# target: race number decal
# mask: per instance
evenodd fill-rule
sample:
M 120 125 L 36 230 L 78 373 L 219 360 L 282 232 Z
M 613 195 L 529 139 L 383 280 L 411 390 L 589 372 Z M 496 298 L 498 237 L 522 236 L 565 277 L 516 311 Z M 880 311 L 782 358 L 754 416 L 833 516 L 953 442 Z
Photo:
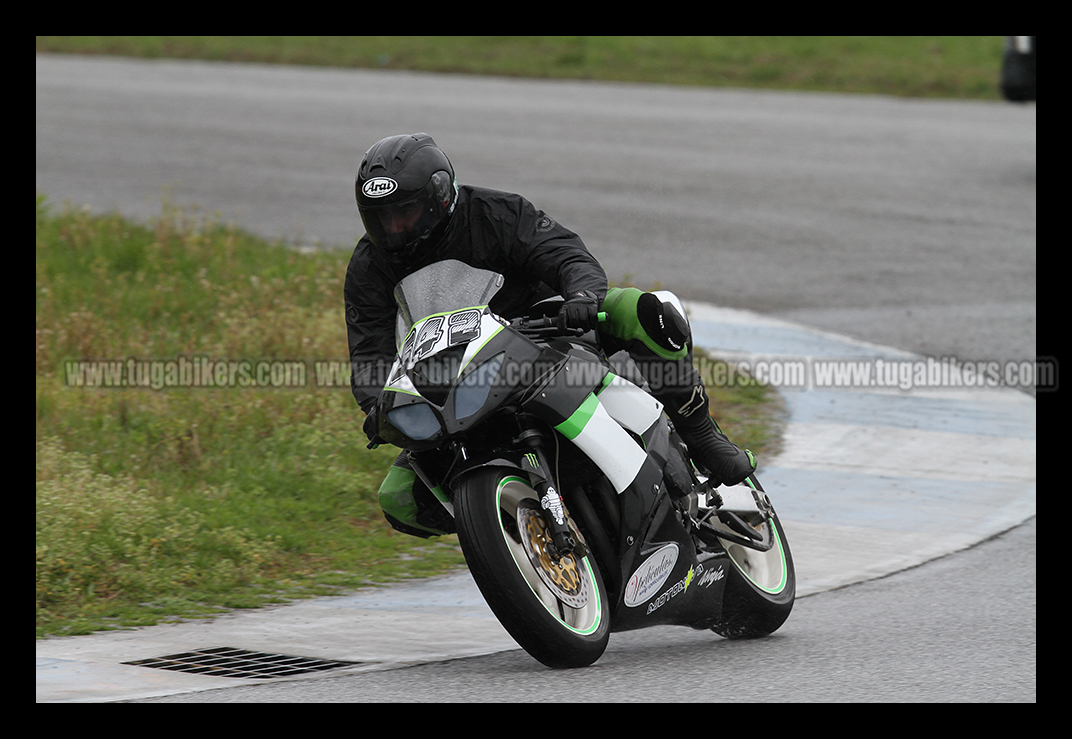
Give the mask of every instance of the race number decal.
M 448 346 L 452 346 L 470 341 L 478 337 L 480 333 L 480 323 L 482 311 L 478 309 L 467 309 L 451 314 L 448 318 Z

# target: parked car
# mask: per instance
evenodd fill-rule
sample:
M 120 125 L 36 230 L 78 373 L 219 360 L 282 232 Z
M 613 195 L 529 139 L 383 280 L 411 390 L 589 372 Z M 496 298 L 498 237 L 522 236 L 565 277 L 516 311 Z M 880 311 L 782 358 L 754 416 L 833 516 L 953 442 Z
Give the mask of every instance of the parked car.
M 1036 101 L 1036 36 L 1007 36 L 1001 70 L 1001 92 L 1007 100 L 1017 102 Z

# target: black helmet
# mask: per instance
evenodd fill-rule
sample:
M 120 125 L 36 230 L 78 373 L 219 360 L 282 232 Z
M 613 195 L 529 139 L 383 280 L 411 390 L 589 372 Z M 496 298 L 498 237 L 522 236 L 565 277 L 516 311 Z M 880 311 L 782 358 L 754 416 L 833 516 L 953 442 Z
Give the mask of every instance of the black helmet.
M 442 234 L 455 208 L 458 193 L 453 166 L 428 133 L 417 133 L 384 138 L 368 149 L 360 165 L 355 184 L 356 201 L 368 236 L 374 246 L 393 256 L 408 256 L 422 243 L 433 244 Z

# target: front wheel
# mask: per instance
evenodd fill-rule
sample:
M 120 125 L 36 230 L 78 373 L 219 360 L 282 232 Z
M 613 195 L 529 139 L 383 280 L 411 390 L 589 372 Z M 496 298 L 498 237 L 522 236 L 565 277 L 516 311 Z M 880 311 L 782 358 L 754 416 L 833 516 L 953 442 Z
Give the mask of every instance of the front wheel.
M 795 600 L 795 571 L 792 555 L 780 521 L 772 507 L 769 516 L 758 516 L 745 522 L 758 533 L 760 540 L 766 548 L 762 551 L 745 545 L 726 528 L 718 538 L 729 557 L 731 565 L 726 583 L 721 617 L 711 629 L 722 636 L 733 639 L 741 639 L 765 636 L 777 630 L 788 618 Z M 754 475 L 746 482 L 756 490 L 763 491 Z
M 600 572 L 590 557 L 570 555 L 556 559 L 548 551 L 549 536 L 537 494 L 526 479 L 511 471 L 489 468 L 476 471 L 459 486 L 454 503 L 459 542 L 475 582 L 497 618 L 520 646 L 541 663 L 554 668 L 584 667 L 593 663 L 603 654 L 609 639 L 609 605 Z M 575 528 L 575 539 L 584 542 Z

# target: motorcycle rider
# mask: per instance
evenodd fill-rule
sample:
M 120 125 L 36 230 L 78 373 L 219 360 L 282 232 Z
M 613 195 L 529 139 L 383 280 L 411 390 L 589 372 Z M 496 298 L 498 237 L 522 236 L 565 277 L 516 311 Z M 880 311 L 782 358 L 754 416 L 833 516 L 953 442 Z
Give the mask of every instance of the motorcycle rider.
M 506 319 L 525 315 L 542 300 L 559 299 L 558 322 L 563 326 L 599 331 L 600 341 L 609 354 L 625 348 L 651 383 L 651 392 L 661 403 L 689 448 L 695 463 L 717 482 L 736 485 L 756 468 L 753 455 L 733 445 L 710 417 L 708 397 L 693 363 L 690 329 L 679 302 L 672 295 L 644 292 L 634 288 L 609 288 L 606 273 L 579 237 L 519 195 L 466 185 L 458 186 L 452 163 L 427 133 L 385 137 L 366 151 L 356 176 L 355 196 L 366 233 L 358 242 L 346 270 L 344 294 L 353 394 L 366 416 L 364 431 L 374 441 L 378 426 L 376 403 L 393 362 L 395 317 L 394 287 L 404 277 L 435 261 L 454 259 L 504 275 L 504 285 L 491 300 L 490 310 Z M 412 470 L 407 451 L 398 456 L 378 493 L 385 517 L 396 530 L 422 537 L 454 532 L 452 519 Z M 599 323 L 598 311 L 607 312 L 608 321 Z

